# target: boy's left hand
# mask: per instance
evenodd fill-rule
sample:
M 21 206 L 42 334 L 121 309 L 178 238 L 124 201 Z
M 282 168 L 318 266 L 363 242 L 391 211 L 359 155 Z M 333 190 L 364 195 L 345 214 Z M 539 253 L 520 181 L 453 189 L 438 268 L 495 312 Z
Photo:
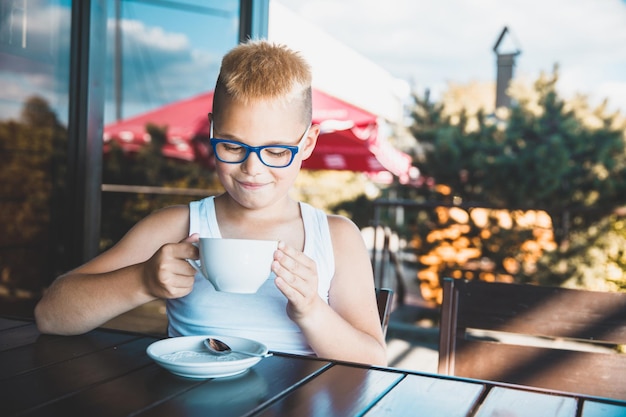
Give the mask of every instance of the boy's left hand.
M 275 284 L 288 300 L 287 312 L 290 318 L 296 322 L 307 316 L 321 299 L 318 295 L 318 278 L 316 264 L 313 260 L 294 248 L 287 245 L 280 240 L 272 265 L 272 270 L 276 275 Z

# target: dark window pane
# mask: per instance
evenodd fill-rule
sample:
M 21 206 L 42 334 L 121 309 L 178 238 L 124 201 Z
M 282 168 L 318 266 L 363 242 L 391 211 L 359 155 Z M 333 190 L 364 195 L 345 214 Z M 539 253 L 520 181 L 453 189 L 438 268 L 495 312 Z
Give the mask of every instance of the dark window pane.
M 62 232 L 62 226 L 56 221 L 64 194 L 67 153 L 67 139 L 71 1 L 21 0 L 7 0 L 0 2 L 0 113 L 0 231 L 0 295 L 11 300 L 36 298 L 43 287 L 57 274 L 58 258 L 63 256 L 58 238 Z

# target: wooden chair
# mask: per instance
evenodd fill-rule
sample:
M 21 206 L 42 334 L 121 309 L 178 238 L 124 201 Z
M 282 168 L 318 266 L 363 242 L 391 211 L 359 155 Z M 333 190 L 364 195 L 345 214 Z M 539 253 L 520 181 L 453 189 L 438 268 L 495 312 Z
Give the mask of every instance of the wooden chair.
M 617 352 L 626 345 L 626 294 L 577 290 L 554 287 L 458 280 L 444 278 L 438 372 L 443 374 L 533 386 L 562 391 L 626 400 L 626 354 Z
M 383 331 L 383 335 L 385 335 L 388 327 L 392 305 L 393 297 L 393 290 L 386 288 L 376 288 L 376 296 L 379 316 L 381 324 Z

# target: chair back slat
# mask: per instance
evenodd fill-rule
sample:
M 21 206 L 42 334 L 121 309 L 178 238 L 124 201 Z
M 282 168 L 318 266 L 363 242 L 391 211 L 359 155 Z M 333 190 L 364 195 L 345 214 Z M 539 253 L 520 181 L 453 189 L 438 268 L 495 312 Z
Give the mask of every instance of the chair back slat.
M 626 355 L 616 349 L 618 345 L 626 345 L 626 294 L 577 290 L 554 287 L 446 279 L 444 281 L 444 294 L 441 317 L 439 359 L 439 372 L 444 374 L 527 385 L 556 390 L 626 400 L 626 384 L 621 383 L 626 371 Z
M 616 344 L 626 344 L 626 294 L 576 290 L 557 287 L 549 287 L 515 284 L 461 281 L 456 284 L 459 299 L 457 325 L 463 328 L 475 326 L 478 322 L 480 329 L 485 329 L 541 336 L 558 337 L 587 340 L 596 340 Z
M 387 328 L 389 323 L 392 306 L 393 296 L 393 290 L 386 288 L 376 288 L 376 295 L 379 317 L 383 331 L 383 335 L 386 335 Z

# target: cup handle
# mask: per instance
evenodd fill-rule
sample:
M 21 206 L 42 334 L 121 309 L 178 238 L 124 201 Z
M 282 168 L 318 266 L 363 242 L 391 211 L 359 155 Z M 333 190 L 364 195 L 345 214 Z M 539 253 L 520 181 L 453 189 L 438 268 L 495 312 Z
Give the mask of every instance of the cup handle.
M 199 261 L 200 260 L 196 260 L 187 258 L 185 260 L 199 273 L 204 277 L 204 273 L 202 271 L 201 265 Z M 197 247 L 199 247 L 198 243 L 194 242 L 192 242 L 193 245 Z
M 187 258 L 186 261 L 199 273 L 203 276 L 204 276 L 204 273 L 202 271 L 199 261 Z

